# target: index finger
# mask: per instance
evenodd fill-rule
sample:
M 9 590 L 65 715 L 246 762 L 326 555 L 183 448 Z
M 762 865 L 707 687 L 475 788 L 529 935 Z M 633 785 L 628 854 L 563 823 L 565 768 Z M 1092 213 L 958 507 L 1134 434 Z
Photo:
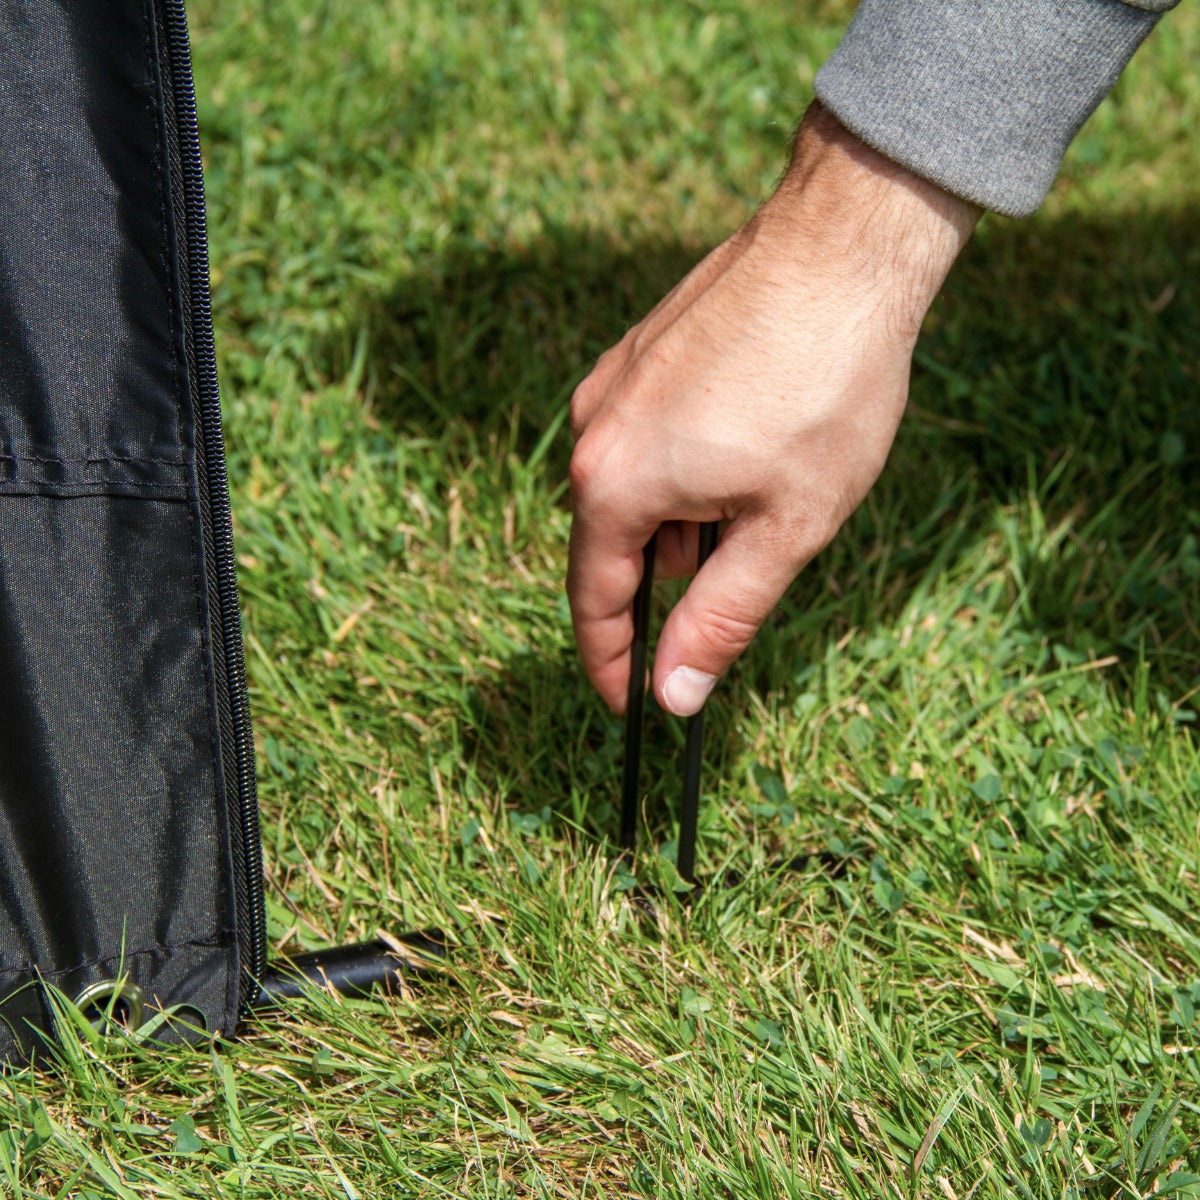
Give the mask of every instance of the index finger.
M 622 715 L 626 706 L 633 632 L 632 602 L 643 574 L 643 548 L 654 531 L 655 523 L 627 523 L 614 518 L 604 521 L 582 504 L 575 513 L 570 540 L 567 587 L 576 641 L 586 674 L 611 710 Z

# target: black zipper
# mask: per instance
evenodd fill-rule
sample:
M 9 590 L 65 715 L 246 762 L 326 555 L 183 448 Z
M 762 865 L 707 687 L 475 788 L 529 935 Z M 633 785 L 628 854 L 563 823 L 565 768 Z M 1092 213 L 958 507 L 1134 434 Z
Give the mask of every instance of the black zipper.
M 239 946 L 243 971 L 240 995 L 243 1008 L 251 1001 L 266 967 L 266 924 L 253 740 L 247 692 L 228 485 L 213 334 L 203 179 L 187 23 L 182 0 L 161 0 L 161 15 L 168 73 L 168 135 L 174 138 L 176 189 L 180 194 L 183 242 L 180 271 L 185 289 L 184 335 L 198 431 L 197 450 L 202 532 L 210 570 L 210 603 L 219 722 L 229 807 Z

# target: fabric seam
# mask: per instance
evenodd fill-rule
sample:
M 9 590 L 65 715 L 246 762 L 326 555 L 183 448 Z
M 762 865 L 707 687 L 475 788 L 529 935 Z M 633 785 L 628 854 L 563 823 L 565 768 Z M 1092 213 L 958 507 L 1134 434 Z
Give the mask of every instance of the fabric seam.
M 171 264 L 168 249 L 169 228 L 167 220 L 168 189 L 168 175 L 165 158 L 166 150 L 161 135 L 164 126 L 165 101 L 161 94 L 163 84 L 156 53 L 154 0 L 144 0 L 143 7 L 145 64 L 147 76 L 154 84 L 147 92 L 146 111 L 151 122 L 161 133 L 157 139 L 154 165 L 159 205 L 159 223 L 158 254 L 163 278 L 171 298 Z M 176 313 L 174 304 L 168 304 L 172 326 L 172 335 L 170 339 L 172 370 L 176 382 L 175 395 L 179 395 L 179 330 L 176 325 Z M 176 444 L 184 453 L 180 406 L 174 407 Z
M 179 353 L 184 347 L 184 288 L 189 287 L 180 253 L 180 241 L 185 232 L 178 228 L 168 158 L 170 151 L 166 89 L 175 83 L 163 75 L 164 48 L 156 45 L 162 29 L 157 22 L 156 0 L 145 0 L 147 38 L 151 49 L 160 142 L 158 155 L 161 234 L 160 246 L 171 287 L 172 358 L 175 370 L 176 394 L 181 400 L 176 407 L 177 441 L 183 451 L 182 421 L 185 404 L 190 418 L 192 487 L 188 490 L 192 505 L 192 535 L 190 539 L 193 591 L 205 687 L 213 787 L 214 809 L 212 815 L 220 834 L 217 859 L 216 902 L 232 915 L 235 922 L 233 945 L 237 953 L 226 955 L 225 1023 L 237 1024 L 241 995 L 240 940 L 236 926 L 238 912 L 236 882 L 232 877 L 232 862 L 228 788 L 217 708 L 216 689 L 218 685 L 206 573 L 202 550 L 200 445 L 201 436 L 188 361 Z M 196 299 L 189 294 L 186 299 L 189 313 Z M 174 240 L 174 253 L 168 255 L 170 239 Z M 178 120 L 173 96 L 171 110 Z
M 92 482 L 74 481 L 59 483 L 18 479 L 0 479 L 0 495 L 32 495 L 55 499 L 70 499 L 71 495 L 59 495 L 58 491 L 78 493 L 77 498 L 89 498 L 95 496 L 121 496 L 127 491 L 141 491 L 159 493 L 172 500 L 185 500 L 193 494 L 192 486 L 186 482 L 146 483 L 104 480 Z
M 36 963 L 28 963 L 12 967 L 0 967 L 0 976 L 26 976 L 50 979 L 114 962 L 119 962 L 138 957 L 149 956 L 165 953 L 169 954 L 189 948 L 221 948 L 227 946 L 236 935 L 234 930 L 226 929 L 215 934 L 176 943 L 160 944 L 94 959 L 48 972 L 40 970 Z
M 24 462 L 63 465 L 92 465 L 110 463 L 125 463 L 138 465 L 183 467 L 189 464 L 184 460 L 179 460 L 145 457 L 104 456 L 94 457 L 74 458 L 15 454 L 0 452 L 0 460 L 20 463 Z

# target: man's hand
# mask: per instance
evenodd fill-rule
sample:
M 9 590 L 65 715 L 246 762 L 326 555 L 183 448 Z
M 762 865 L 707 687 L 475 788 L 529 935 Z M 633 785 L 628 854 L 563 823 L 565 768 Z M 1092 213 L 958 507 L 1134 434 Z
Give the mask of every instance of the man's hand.
M 681 716 L 698 711 L 716 679 L 745 648 L 798 572 L 826 545 L 871 487 L 884 465 L 906 402 L 911 355 L 921 320 L 979 215 L 978 210 L 878 156 L 815 104 L 798 131 L 791 165 L 779 189 L 750 222 L 710 254 L 638 325 L 604 355 L 574 394 L 571 413 L 577 443 L 570 468 L 574 511 L 568 585 L 576 636 L 587 674 L 614 712 L 625 708 L 632 636 L 631 602 L 641 575 L 643 546 L 660 526 L 658 562 L 663 576 L 683 576 L 696 570 L 697 522 L 728 521 L 718 547 L 671 613 L 660 635 L 654 667 L 654 688 L 662 706 Z

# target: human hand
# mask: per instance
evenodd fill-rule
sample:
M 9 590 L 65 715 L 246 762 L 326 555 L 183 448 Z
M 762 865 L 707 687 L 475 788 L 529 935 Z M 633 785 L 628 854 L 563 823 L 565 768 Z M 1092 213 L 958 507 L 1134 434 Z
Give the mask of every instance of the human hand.
M 661 705 L 680 716 L 698 711 L 719 674 L 741 653 L 799 571 L 829 542 L 872 485 L 884 465 L 906 402 L 911 355 L 922 318 L 979 215 L 978 210 L 880 157 L 815 104 L 798 131 L 791 165 L 778 190 L 751 221 L 704 259 L 647 317 L 604 355 L 573 396 L 571 416 L 577 442 L 571 464 L 573 523 L 567 586 L 577 641 L 586 671 L 606 703 L 618 713 L 625 707 L 633 628 L 630 605 L 642 572 L 642 548 L 658 528 L 658 565 L 664 578 L 695 572 L 698 522 L 727 521 L 720 543 L 670 614 L 658 640 L 652 683 Z

